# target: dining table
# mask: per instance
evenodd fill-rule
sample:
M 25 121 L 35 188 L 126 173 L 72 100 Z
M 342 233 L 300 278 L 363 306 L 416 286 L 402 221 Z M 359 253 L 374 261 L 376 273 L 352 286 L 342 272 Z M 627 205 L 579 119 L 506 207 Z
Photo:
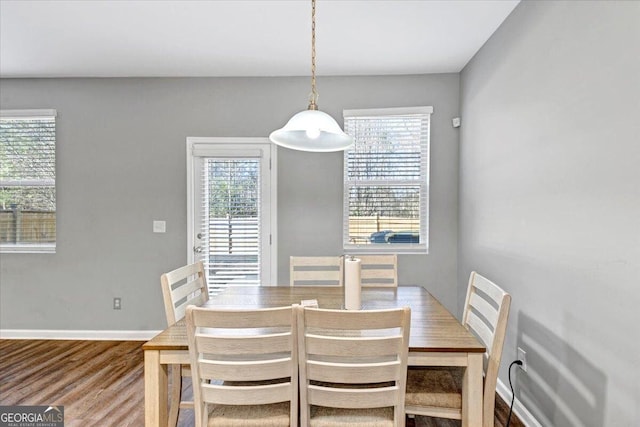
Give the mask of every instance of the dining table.
M 462 426 L 467 427 L 478 427 L 482 426 L 483 378 L 483 358 L 486 348 L 441 303 L 422 286 L 401 286 L 392 288 L 363 287 L 361 293 L 361 310 L 411 307 L 411 322 L 409 343 L 408 366 L 457 366 L 465 368 L 462 387 Z M 167 426 L 168 366 L 178 364 L 190 364 L 186 326 L 183 319 L 167 328 L 143 345 L 144 358 L 145 412 L 145 427 Z M 250 309 L 284 306 L 315 300 L 319 308 L 344 309 L 344 288 L 336 286 L 231 286 L 210 297 L 202 307 Z

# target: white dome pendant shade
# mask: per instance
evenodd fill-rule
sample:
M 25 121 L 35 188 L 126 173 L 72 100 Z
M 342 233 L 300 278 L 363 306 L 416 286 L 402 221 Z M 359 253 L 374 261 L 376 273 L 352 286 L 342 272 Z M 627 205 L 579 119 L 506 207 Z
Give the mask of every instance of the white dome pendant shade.
M 335 120 L 329 115 L 317 109 L 318 94 L 316 89 L 315 68 L 315 0 L 312 0 L 312 58 L 311 77 L 312 89 L 308 109 L 294 115 L 283 128 L 273 131 L 268 138 L 277 145 L 296 150 L 312 152 L 329 152 L 345 150 L 354 143 L 353 138 L 343 132 Z
M 304 110 L 294 115 L 283 128 L 277 130 L 272 132 L 269 137 L 271 141 L 280 146 L 296 150 L 315 152 L 330 152 L 343 150 L 351 146 L 354 142 L 352 137 L 344 133 L 334 119 L 329 115 L 321 111 L 315 110 Z

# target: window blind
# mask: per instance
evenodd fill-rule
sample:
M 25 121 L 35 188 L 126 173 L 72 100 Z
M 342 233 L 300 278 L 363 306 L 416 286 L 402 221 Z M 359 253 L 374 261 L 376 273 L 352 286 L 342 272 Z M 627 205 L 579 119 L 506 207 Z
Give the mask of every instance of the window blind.
M 208 272 L 208 284 L 212 292 L 231 285 L 260 285 L 260 264 L 261 258 L 260 243 L 260 159 L 204 158 L 202 184 L 204 189 L 201 209 L 203 241 L 208 242 L 200 254 Z
M 343 232 L 345 249 L 361 249 L 375 251 L 426 251 L 428 239 L 428 179 L 429 157 L 429 130 L 431 107 L 372 110 L 355 110 L 345 111 L 345 132 L 354 137 L 355 145 L 344 153 L 344 215 Z
M 50 251 L 55 248 L 56 236 L 56 223 L 55 150 L 56 146 L 55 127 L 55 110 L 2 110 L 0 114 L 0 241 L 3 251 L 21 250 Z

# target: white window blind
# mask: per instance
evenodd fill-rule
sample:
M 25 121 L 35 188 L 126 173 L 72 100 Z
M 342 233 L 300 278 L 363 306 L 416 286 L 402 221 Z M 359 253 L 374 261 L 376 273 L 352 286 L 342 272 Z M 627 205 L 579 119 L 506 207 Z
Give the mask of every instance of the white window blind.
M 345 250 L 380 252 L 426 252 L 428 248 L 428 193 L 429 161 L 429 130 L 431 107 L 365 110 L 348 110 L 344 111 L 345 132 L 354 137 L 355 145 L 344 153 L 344 199 L 343 242 Z
M 202 176 L 202 194 L 201 225 L 202 241 L 207 242 L 200 254 L 208 272 L 209 289 L 213 292 L 231 285 L 260 285 L 261 244 L 260 239 L 260 162 L 260 158 L 244 158 L 238 159 L 219 157 L 217 158 L 205 158 Z
M 56 148 L 55 123 L 56 110 L 1 110 L 0 115 L 0 252 L 54 252 L 56 240 L 56 193 L 55 152 Z

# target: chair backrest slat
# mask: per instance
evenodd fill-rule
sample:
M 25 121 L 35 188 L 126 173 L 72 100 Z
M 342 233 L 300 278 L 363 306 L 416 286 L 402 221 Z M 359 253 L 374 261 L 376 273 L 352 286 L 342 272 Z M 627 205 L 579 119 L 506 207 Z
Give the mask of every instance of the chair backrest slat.
M 281 383 L 279 384 L 256 385 L 250 386 L 221 386 L 209 384 L 203 384 L 201 387 L 203 399 L 207 402 L 212 402 L 219 405 L 234 405 L 251 403 L 257 405 L 291 400 L 291 388 L 290 383 Z
M 230 381 L 232 376 L 234 381 L 261 381 L 274 378 L 284 378 L 291 375 L 291 356 L 280 359 L 275 359 L 265 362 L 255 364 L 241 360 L 236 362 L 231 361 L 219 362 L 208 360 L 201 360 L 199 370 L 201 378 L 215 379 L 225 381 Z M 229 375 L 230 370 L 234 373 Z
M 318 381 L 337 383 L 361 383 L 363 378 L 372 383 L 381 383 L 395 377 L 400 370 L 398 365 L 402 362 L 396 359 L 388 362 L 372 363 L 365 363 L 360 366 L 356 364 L 343 364 L 308 360 L 306 365 L 308 376 L 314 378 Z
M 482 343 L 487 349 L 491 349 L 493 338 L 493 333 L 485 323 L 474 312 L 470 312 L 468 317 L 467 326 L 482 342 Z
M 389 324 L 397 324 L 398 319 L 402 319 L 402 315 L 395 310 L 376 310 L 376 316 L 366 316 L 361 313 L 366 312 L 371 313 L 374 310 L 361 311 L 337 310 L 333 310 L 330 317 L 324 311 L 318 310 L 307 310 L 305 314 L 306 327 L 311 328 L 322 328 L 338 330 L 356 330 L 360 329 L 367 330 L 375 330 L 389 328 Z
M 469 303 L 472 309 L 476 311 L 486 319 L 491 325 L 496 325 L 498 318 L 498 312 L 496 308 L 492 305 L 485 299 L 478 295 L 478 293 L 472 293 Z
M 193 280 L 187 280 L 183 285 L 171 290 L 173 301 L 179 301 L 184 298 L 189 297 L 189 295 L 195 294 L 202 289 L 202 282 L 198 277 Z
M 389 255 L 355 255 L 355 257 L 361 260 L 361 283 L 362 287 L 398 287 L 397 262 L 397 255 L 393 254 Z
M 241 336 L 246 335 L 246 331 L 239 331 L 242 329 L 250 330 L 256 328 L 256 324 L 263 328 L 269 328 L 283 326 L 288 326 L 291 314 L 286 306 L 285 308 L 277 307 L 274 308 L 258 310 L 232 309 L 226 309 L 222 311 L 224 315 L 220 316 L 221 310 L 209 310 L 199 313 L 199 318 L 204 323 L 212 325 L 216 328 L 230 329 L 228 336 L 233 336 L 233 329 L 238 329 L 237 334 Z M 268 316 L 264 315 L 267 311 Z
M 338 408 L 370 408 L 391 407 L 396 406 L 398 390 L 398 386 L 385 387 L 373 389 L 367 389 L 365 399 L 361 389 L 332 389 L 330 390 L 325 387 L 315 386 L 311 385 L 308 391 L 308 403 L 311 405 L 326 406 Z
M 402 336 L 392 337 L 338 337 L 316 336 L 311 334 L 307 334 L 306 339 L 307 352 L 313 354 L 320 354 L 330 356 L 335 356 L 346 355 L 354 357 L 372 355 L 390 355 L 399 353 L 404 342 Z
M 503 297 L 506 293 L 499 287 L 494 283 L 477 273 L 474 274 L 472 287 L 478 289 L 488 295 L 491 300 L 497 303 L 501 301 Z
M 344 260 L 342 256 L 290 256 L 290 286 L 313 285 L 342 286 L 344 278 Z
M 196 343 L 201 352 L 223 355 L 262 354 L 268 354 L 289 351 L 292 346 L 292 333 L 290 332 L 265 334 L 249 336 L 210 336 L 208 331 L 201 334 L 196 332 Z

